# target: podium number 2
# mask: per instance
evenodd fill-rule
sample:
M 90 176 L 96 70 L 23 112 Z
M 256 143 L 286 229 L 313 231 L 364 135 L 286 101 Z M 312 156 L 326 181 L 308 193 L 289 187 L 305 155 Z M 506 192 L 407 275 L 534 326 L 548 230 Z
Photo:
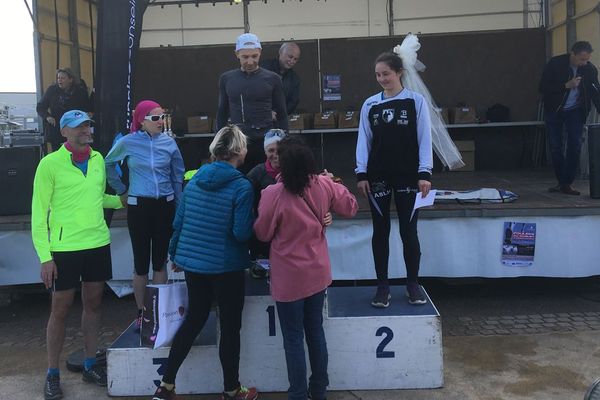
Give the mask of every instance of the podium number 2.
M 269 323 L 269 336 L 276 336 L 275 319 L 275 305 L 271 305 L 267 307 L 266 312 L 268 313 Z
M 379 344 L 376 349 L 376 358 L 395 358 L 395 351 L 384 351 L 385 347 L 390 343 L 394 335 L 392 330 L 388 327 L 383 326 L 383 327 L 378 328 L 376 332 L 376 336 L 381 336 L 386 335 L 383 339 Z

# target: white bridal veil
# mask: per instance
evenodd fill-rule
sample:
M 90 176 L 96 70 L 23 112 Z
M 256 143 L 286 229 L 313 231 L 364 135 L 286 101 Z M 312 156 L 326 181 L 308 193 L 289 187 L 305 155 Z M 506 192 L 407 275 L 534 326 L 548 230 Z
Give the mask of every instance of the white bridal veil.
M 425 98 L 429 107 L 431 122 L 431 131 L 433 148 L 443 164 L 452 170 L 464 166 L 460 153 L 450 137 L 444 123 L 439 110 L 435 105 L 429 91 L 417 72 L 425 70 L 425 65 L 417 59 L 417 52 L 421 46 L 416 35 L 409 33 L 405 38 L 401 45 L 396 46 L 393 50 L 401 59 L 405 70 L 402 76 L 402 82 L 404 87 L 420 94 Z

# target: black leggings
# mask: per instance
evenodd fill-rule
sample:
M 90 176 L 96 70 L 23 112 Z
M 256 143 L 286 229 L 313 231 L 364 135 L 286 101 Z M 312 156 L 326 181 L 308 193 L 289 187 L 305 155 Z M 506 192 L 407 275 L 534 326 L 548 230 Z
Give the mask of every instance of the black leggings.
M 373 224 L 372 248 L 378 284 L 388 284 L 389 238 L 391 225 L 390 220 L 390 205 L 393 192 L 398 217 L 400 234 L 403 246 L 403 255 L 406 267 L 407 283 L 417 283 L 421 252 L 417 231 L 418 209 L 411 220 L 410 219 L 416 196 L 413 185 L 392 184 L 384 180 L 372 180 L 370 184 L 371 189 L 369 200 Z M 412 191 L 407 192 L 407 186 L 413 187 Z
M 174 199 L 169 201 L 165 198 L 154 199 L 150 198 L 136 197 L 137 205 L 128 205 L 127 216 L 128 227 L 133 251 L 135 274 L 140 275 L 147 275 L 149 271 L 150 258 L 152 257 L 152 267 L 154 271 L 160 271 L 165 267 L 167 260 L 169 242 L 172 234 L 172 226 L 175 210 L 175 203 Z
M 194 341 L 204 326 L 209 315 L 213 299 L 216 298 L 220 325 L 219 355 L 223 373 L 224 391 L 232 391 L 237 389 L 239 385 L 240 335 L 245 292 L 244 270 L 218 274 L 201 274 L 189 272 L 185 272 L 189 303 L 187 316 L 174 338 L 169 355 L 167 367 L 163 379 L 164 383 L 174 384 L 176 375 L 181 365 L 188 354 Z

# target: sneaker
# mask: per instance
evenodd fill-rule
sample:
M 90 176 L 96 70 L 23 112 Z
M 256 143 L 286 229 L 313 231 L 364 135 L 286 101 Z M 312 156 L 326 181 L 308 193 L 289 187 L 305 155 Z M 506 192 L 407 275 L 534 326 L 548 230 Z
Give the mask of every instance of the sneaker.
M 100 386 L 107 386 L 107 377 L 106 373 L 103 368 L 96 364 L 88 370 L 83 369 L 82 376 L 83 381 L 91 383 L 95 383 Z
M 102 348 L 104 349 L 99 349 L 96 353 L 96 362 L 99 366 L 104 367 L 106 367 L 107 363 L 106 354 L 106 349 Z
M 561 185 L 558 185 L 548 188 L 548 192 L 552 193 L 556 193 L 561 191 Z
M 389 286 L 378 286 L 376 293 L 371 303 L 372 306 L 378 308 L 387 308 L 389 305 L 389 301 L 391 298 Z
M 45 382 L 44 389 L 44 400 L 57 400 L 63 398 L 63 393 L 60 387 L 60 376 L 56 375 L 48 375 Z
M 576 190 L 570 185 L 562 185 L 560 188 L 560 192 L 564 194 L 573 195 L 580 195 L 580 192 Z
M 222 394 L 221 400 L 253 400 L 257 399 L 258 395 L 256 388 L 252 387 L 251 388 L 247 388 L 241 385 L 237 390 L 235 394 L 231 396 L 224 392 Z
M 421 286 L 416 283 L 408 283 L 406 288 L 406 292 L 408 299 L 409 304 L 414 305 L 422 305 L 427 303 L 426 297 Z
M 173 390 L 168 390 L 167 388 L 163 386 L 159 386 L 156 390 L 154 396 L 153 394 L 152 400 L 174 400 L 176 399 L 175 388 L 171 389 Z
M 264 268 L 256 261 L 252 261 L 251 263 L 250 270 L 251 276 L 256 279 L 262 279 L 267 277 L 268 271 Z

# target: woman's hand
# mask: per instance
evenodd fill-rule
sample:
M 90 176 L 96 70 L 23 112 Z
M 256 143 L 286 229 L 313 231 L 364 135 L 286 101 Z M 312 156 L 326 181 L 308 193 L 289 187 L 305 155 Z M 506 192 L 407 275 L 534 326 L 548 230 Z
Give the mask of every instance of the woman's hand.
M 327 212 L 325 215 L 323 222 L 323 225 L 326 227 L 331 225 L 333 221 L 333 218 L 331 212 Z
M 427 197 L 431 188 L 431 182 L 430 182 L 426 180 L 419 180 L 418 183 L 418 187 L 422 197 L 423 198 Z
M 126 208 L 127 206 L 128 196 L 128 192 L 125 192 L 119 196 L 122 206 Z
M 48 116 L 47 118 L 46 116 L 46 120 L 52 127 L 56 126 L 56 122 L 55 118 L 54 118 L 50 116 Z
M 328 171 L 329 170 L 325 169 L 319 174 L 330 178 L 333 182 L 343 184 L 343 182 L 341 178 L 336 176 Z
M 357 187 L 360 193 L 366 198 L 368 198 L 368 194 L 370 191 L 370 186 L 368 181 L 366 180 L 362 181 L 360 181 L 357 183 Z
M 333 179 L 334 175 L 331 173 L 326 169 L 324 169 L 320 174 L 320 175 L 330 177 L 328 178 Z
M 172 271 L 176 272 L 180 272 L 184 270 L 174 262 L 172 260 L 171 265 L 171 267 Z

